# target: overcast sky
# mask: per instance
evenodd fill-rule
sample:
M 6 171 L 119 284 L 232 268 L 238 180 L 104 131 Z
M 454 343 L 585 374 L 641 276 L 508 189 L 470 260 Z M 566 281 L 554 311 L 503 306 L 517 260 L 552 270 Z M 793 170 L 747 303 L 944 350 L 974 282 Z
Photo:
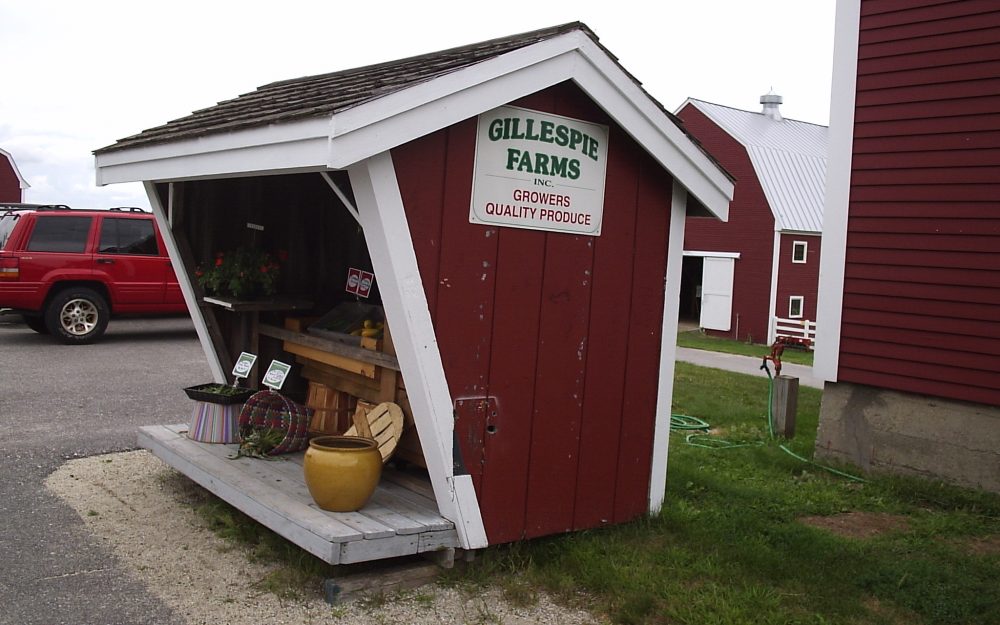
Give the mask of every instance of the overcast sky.
M 280 2 L 175 0 L 169 2 L 113 1 L 0 0 L 0 148 L 10 152 L 30 186 L 25 201 L 68 204 L 75 207 L 149 206 L 140 183 L 96 187 L 92 151 L 121 138 L 278 80 L 334 71 L 420 54 L 573 21 L 584 21 L 652 95 L 673 111 L 689 96 L 747 110 L 760 110 L 759 97 L 771 90 L 784 97 L 783 116 L 820 124 L 828 124 L 835 0 L 701 0 L 537 2 L 409 1 L 284 0 Z

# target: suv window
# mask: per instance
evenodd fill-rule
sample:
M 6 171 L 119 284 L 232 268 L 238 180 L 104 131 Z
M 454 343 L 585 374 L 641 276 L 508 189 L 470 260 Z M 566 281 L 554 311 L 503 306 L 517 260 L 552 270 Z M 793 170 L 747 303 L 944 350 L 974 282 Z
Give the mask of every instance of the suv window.
M 104 217 L 102 224 L 98 252 L 104 254 L 158 255 L 158 251 L 152 219 L 133 219 Z
M 92 218 L 88 216 L 38 216 L 27 247 L 27 251 L 54 252 L 74 252 L 81 253 L 85 251 Z
M 20 215 L 14 212 L 8 212 L 0 215 L 0 249 L 4 249 L 12 231 L 17 222 Z

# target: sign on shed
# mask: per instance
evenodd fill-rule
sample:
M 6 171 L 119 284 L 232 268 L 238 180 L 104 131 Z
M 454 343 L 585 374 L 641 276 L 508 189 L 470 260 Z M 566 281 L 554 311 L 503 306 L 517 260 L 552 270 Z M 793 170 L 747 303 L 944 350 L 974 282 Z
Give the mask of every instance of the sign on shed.
M 607 126 L 512 106 L 503 106 L 479 116 L 470 219 L 472 223 L 599 236 L 602 224 L 609 130 Z

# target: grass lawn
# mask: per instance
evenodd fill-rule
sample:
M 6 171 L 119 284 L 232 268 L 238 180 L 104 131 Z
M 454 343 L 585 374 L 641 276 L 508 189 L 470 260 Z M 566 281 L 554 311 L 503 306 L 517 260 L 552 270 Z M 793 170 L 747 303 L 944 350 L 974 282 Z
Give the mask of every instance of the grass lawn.
M 770 346 L 751 344 L 730 339 L 719 338 L 707 335 L 698 330 L 678 332 L 677 346 L 757 357 L 761 358 L 770 353 Z M 796 364 L 813 365 L 813 352 L 795 348 L 786 348 L 782 355 L 782 361 Z
M 539 587 L 621 624 L 810 624 L 887 625 L 1000 624 L 1000 497 L 926 481 L 881 477 L 860 484 L 791 457 L 769 440 L 766 421 L 767 379 L 677 363 L 674 411 L 708 420 L 719 438 L 751 444 L 723 450 L 686 445 L 683 433 L 671 434 L 667 499 L 660 515 L 601 530 L 587 531 L 486 549 L 469 566 L 454 569 L 447 580 L 476 590 L 479 584 L 497 584 L 510 601 L 530 603 Z M 262 557 L 284 559 L 287 567 L 259 585 L 280 594 L 318 581 L 327 571 L 321 562 L 276 537 L 262 541 L 260 526 L 244 529 L 216 506 L 209 511 L 220 531 L 260 544 Z M 811 458 L 820 401 L 819 390 L 799 387 L 798 437 L 788 445 L 797 453 Z M 815 526 L 823 523 L 854 531 L 848 536 Z
M 705 418 L 729 440 L 764 444 L 728 449 L 705 449 L 684 444 L 684 434 L 672 434 L 666 502 L 660 516 L 605 530 L 584 532 L 488 550 L 475 564 L 484 572 L 508 574 L 511 587 L 537 584 L 570 598 L 585 590 L 595 607 L 617 623 L 760 624 L 983 624 L 1000 622 L 1000 498 L 925 481 L 881 478 L 858 484 L 792 458 L 766 439 L 767 379 L 678 364 L 675 387 L 675 411 Z M 850 512 L 871 513 L 863 526 L 886 525 L 897 527 L 868 538 L 849 538 L 803 523 L 802 517 L 839 515 Z M 820 391 L 800 386 L 799 436 L 789 445 L 796 453 L 811 457 L 820 401 Z

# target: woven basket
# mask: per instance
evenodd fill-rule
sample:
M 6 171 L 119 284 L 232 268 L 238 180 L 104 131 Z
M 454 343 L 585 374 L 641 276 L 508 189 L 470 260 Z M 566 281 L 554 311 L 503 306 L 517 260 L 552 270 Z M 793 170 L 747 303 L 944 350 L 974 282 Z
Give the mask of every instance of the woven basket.
M 255 429 L 271 428 L 283 431 L 285 436 L 281 443 L 269 451 L 266 455 L 275 455 L 283 453 L 299 451 L 308 447 L 308 428 L 312 411 L 273 390 L 264 390 L 256 393 L 247 400 L 239 416 L 239 430 L 242 438 Z

